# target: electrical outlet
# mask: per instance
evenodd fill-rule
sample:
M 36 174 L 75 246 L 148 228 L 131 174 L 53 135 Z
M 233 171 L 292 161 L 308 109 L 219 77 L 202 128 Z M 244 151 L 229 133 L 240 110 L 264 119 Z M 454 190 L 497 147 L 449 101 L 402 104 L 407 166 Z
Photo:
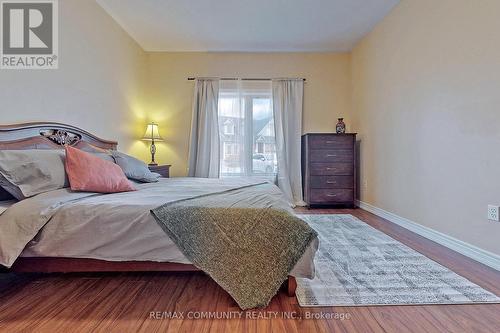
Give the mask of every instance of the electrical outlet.
M 363 180 L 362 184 L 362 188 L 365 190 L 369 189 L 368 188 L 368 184 L 367 180 Z
M 500 208 L 499 206 L 492 205 L 488 205 L 488 219 L 494 221 L 500 221 L 500 216 L 499 212 Z

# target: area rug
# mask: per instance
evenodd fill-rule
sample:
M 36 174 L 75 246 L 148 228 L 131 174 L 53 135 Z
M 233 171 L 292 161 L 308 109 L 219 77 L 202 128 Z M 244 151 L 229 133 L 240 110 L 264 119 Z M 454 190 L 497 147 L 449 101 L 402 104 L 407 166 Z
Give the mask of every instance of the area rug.
M 298 278 L 296 295 L 300 306 L 306 307 L 321 306 L 349 306 L 443 304 L 500 303 L 500 298 L 408 247 L 350 215 L 298 215 L 319 233 L 320 246 L 315 258 L 316 276 L 313 280 Z

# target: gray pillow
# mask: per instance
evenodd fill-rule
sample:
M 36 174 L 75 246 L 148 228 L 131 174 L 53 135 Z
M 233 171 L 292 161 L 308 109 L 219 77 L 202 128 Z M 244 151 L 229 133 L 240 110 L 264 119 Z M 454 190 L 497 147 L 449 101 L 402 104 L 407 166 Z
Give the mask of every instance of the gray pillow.
M 17 199 L 21 200 L 41 193 L 68 187 L 69 183 L 66 175 L 64 163 L 65 159 L 65 154 L 64 150 L 4 150 L 0 152 L 0 186 Z
M 123 171 L 127 178 L 143 182 L 149 183 L 154 182 L 158 182 L 160 175 L 156 173 L 152 173 L 144 162 L 126 154 L 116 151 L 111 151 L 112 156 L 115 160 L 115 163 L 119 165 Z
M 100 158 L 107 161 L 114 163 L 116 163 L 114 158 L 110 153 L 98 152 L 92 152 L 91 154 Z

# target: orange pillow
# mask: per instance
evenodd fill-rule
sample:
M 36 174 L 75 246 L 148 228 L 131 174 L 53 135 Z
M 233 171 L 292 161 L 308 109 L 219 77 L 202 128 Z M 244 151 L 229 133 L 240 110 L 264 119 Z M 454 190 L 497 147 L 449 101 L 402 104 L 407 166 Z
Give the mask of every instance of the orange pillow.
M 72 147 L 65 146 L 66 153 L 65 168 L 67 173 L 71 189 L 75 191 L 107 193 L 115 193 L 120 192 L 135 191 L 135 188 L 126 177 L 119 166 L 109 161 L 104 160 L 91 154 Z

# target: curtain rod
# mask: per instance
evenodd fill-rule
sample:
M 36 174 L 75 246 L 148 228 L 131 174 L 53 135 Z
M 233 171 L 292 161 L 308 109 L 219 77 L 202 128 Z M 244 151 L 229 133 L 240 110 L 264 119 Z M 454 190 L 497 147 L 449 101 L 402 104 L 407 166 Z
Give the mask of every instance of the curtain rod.
M 273 80 L 270 78 L 231 78 L 225 77 L 227 78 L 219 78 L 219 80 L 240 80 L 240 79 L 244 81 L 266 81 Z M 187 80 L 192 81 L 196 79 L 195 77 L 188 77 Z M 298 78 L 298 80 L 303 80 L 305 83 L 306 79 L 304 78 Z

